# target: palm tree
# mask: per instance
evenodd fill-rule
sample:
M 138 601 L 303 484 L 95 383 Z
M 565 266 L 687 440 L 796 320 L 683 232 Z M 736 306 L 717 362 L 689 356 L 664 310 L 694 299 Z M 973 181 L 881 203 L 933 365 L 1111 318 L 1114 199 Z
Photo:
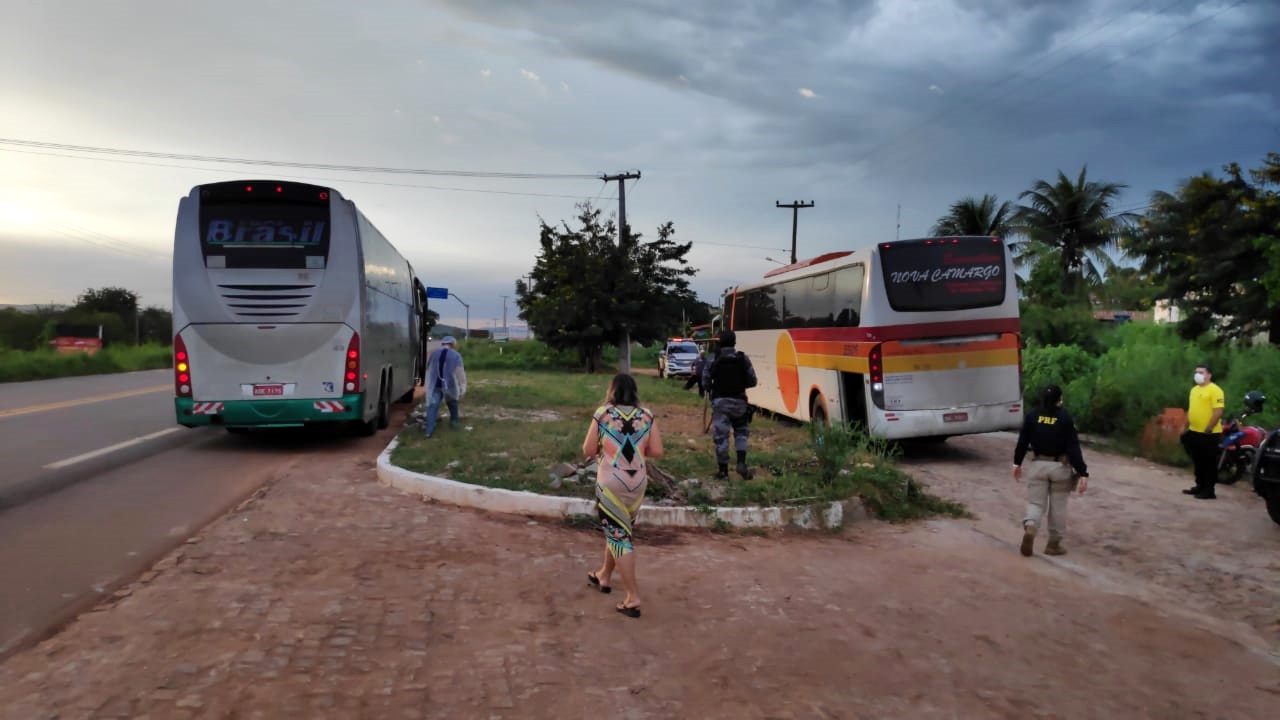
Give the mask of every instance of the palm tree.
M 1137 214 L 1114 211 L 1113 204 L 1126 184 L 1086 181 L 1087 166 L 1083 166 L 1077 179 L 1073 181 L 1060 171 L 1054 184 L 1041 180 L 1019 195 L 1019 200 L 1029 199 L 1028 203 L 1018 207 L 1012 223 L 1025 239 L 1011 244 L 1011 248 L 1018 254 L 1018 265 L 1025 266 L 1050 256 L 1057 261 L 1061 270 L 1061 288 L 1064 294 L 1071 294 L 1081 279 L 1096 283 L 1102 276 L 1102 269 L 1111 268 L 1114 263 L 1107 251 L 1119 250 L 1120 237 L 1137 219 Z
M 967 197 L 952 204 L 947 214 L 940 218 L 932 229 L 932 233 L 937 236 L 991 236 L 1004 237 L 1014 230 L 1011 224 L 1013 211 L 1008 201 L 997 204 L 997 196 L 985 193 L 980 200 L 972 197 Z

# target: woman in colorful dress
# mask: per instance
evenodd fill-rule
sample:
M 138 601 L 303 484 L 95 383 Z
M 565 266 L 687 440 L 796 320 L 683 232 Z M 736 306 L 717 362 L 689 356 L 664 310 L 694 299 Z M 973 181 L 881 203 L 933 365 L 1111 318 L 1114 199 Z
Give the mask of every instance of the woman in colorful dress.
M 662 439 L 653 414 L 639 405 L 637 389 L 634 377 L 621 372 L 612 379 L 603 407 L 596 409 L 582 448 L 584 455 L 597 457 L 598 472 L 595 489 L 598 513 L 606 541 L 603 565 L 599 570 L 588 573 L 588 580 L 602 592 L 611 592 L 610 580 L 616 567 L 621 573 L 626 596 L 616 607 L 617 611 L 631 617 L 639 617 L 641 603 L 636 581 L 636 562 L 632 538 L 634 518 L 642 503 L 647 485 L 646 459 L 663 456 Z

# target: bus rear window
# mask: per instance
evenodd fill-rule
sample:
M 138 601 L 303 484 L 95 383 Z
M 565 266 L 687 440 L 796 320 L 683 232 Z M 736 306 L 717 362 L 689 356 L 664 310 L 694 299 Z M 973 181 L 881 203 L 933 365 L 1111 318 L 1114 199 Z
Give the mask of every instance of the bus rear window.
M 999 305 L 1005 301 L 1007 265 L 1003 246 L 999 240 L 988 237 L 965 237 L 906 241 L 881 244 L 880 252 L 886 296 L 895 311 L 941 311 L 979 308 Z
M 294 183 L 287 184 L 273 183 L 220 183 L 206 186 L 201 191 L 199 226 L 201 246 L 207 267 L 323 269 L 328 253 L 331 225 L 327 190 L 318 187 Z

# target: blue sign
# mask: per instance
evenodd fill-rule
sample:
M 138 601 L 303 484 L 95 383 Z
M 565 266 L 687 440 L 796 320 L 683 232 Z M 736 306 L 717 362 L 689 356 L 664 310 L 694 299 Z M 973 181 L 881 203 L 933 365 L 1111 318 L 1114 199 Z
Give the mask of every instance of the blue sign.
M 448 292 L 447 288 L 428 287 L 426 289 L 426 295 L 428 299 L 448 299 Z

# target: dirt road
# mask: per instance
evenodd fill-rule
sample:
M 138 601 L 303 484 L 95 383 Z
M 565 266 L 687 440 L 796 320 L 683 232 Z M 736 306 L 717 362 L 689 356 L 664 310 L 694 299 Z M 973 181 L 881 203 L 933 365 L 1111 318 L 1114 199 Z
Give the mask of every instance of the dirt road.
M 1258 718 L 1272 716 L 1280 701 L 1280 668 L 1274 623 L 1280 574 L 1272 551 L 1280 536 L 1243 488 L 1222 490 L 1219 501 L 1198 504 L 1177 492 L 1186 480 L 1129 460 L 1089 455 L 1096 487 L 1075 506 L 1068 557 L 1023 559 L 1014 548 L 1021 493 L 1006 478 L 1011 439 L 985 437 L 953 440 L 907 463 L 943 494 L 967 501 L 980 519 L 895 526 L 868 522 L 842 534 L 744 537 L 646 531 L 638 539 L 645 616 L 635 621 L 612 611 L 620 596 L 591 591 L 584 578 L 604 545 L 595 533 L 427 504 L 375 484 L 371 457 L 327 455 L 301 460 L 258 501 L 216 523 L 114 602 L 0 666 L 0 714 L 7 718 L 547 717 L 692 718 Z

